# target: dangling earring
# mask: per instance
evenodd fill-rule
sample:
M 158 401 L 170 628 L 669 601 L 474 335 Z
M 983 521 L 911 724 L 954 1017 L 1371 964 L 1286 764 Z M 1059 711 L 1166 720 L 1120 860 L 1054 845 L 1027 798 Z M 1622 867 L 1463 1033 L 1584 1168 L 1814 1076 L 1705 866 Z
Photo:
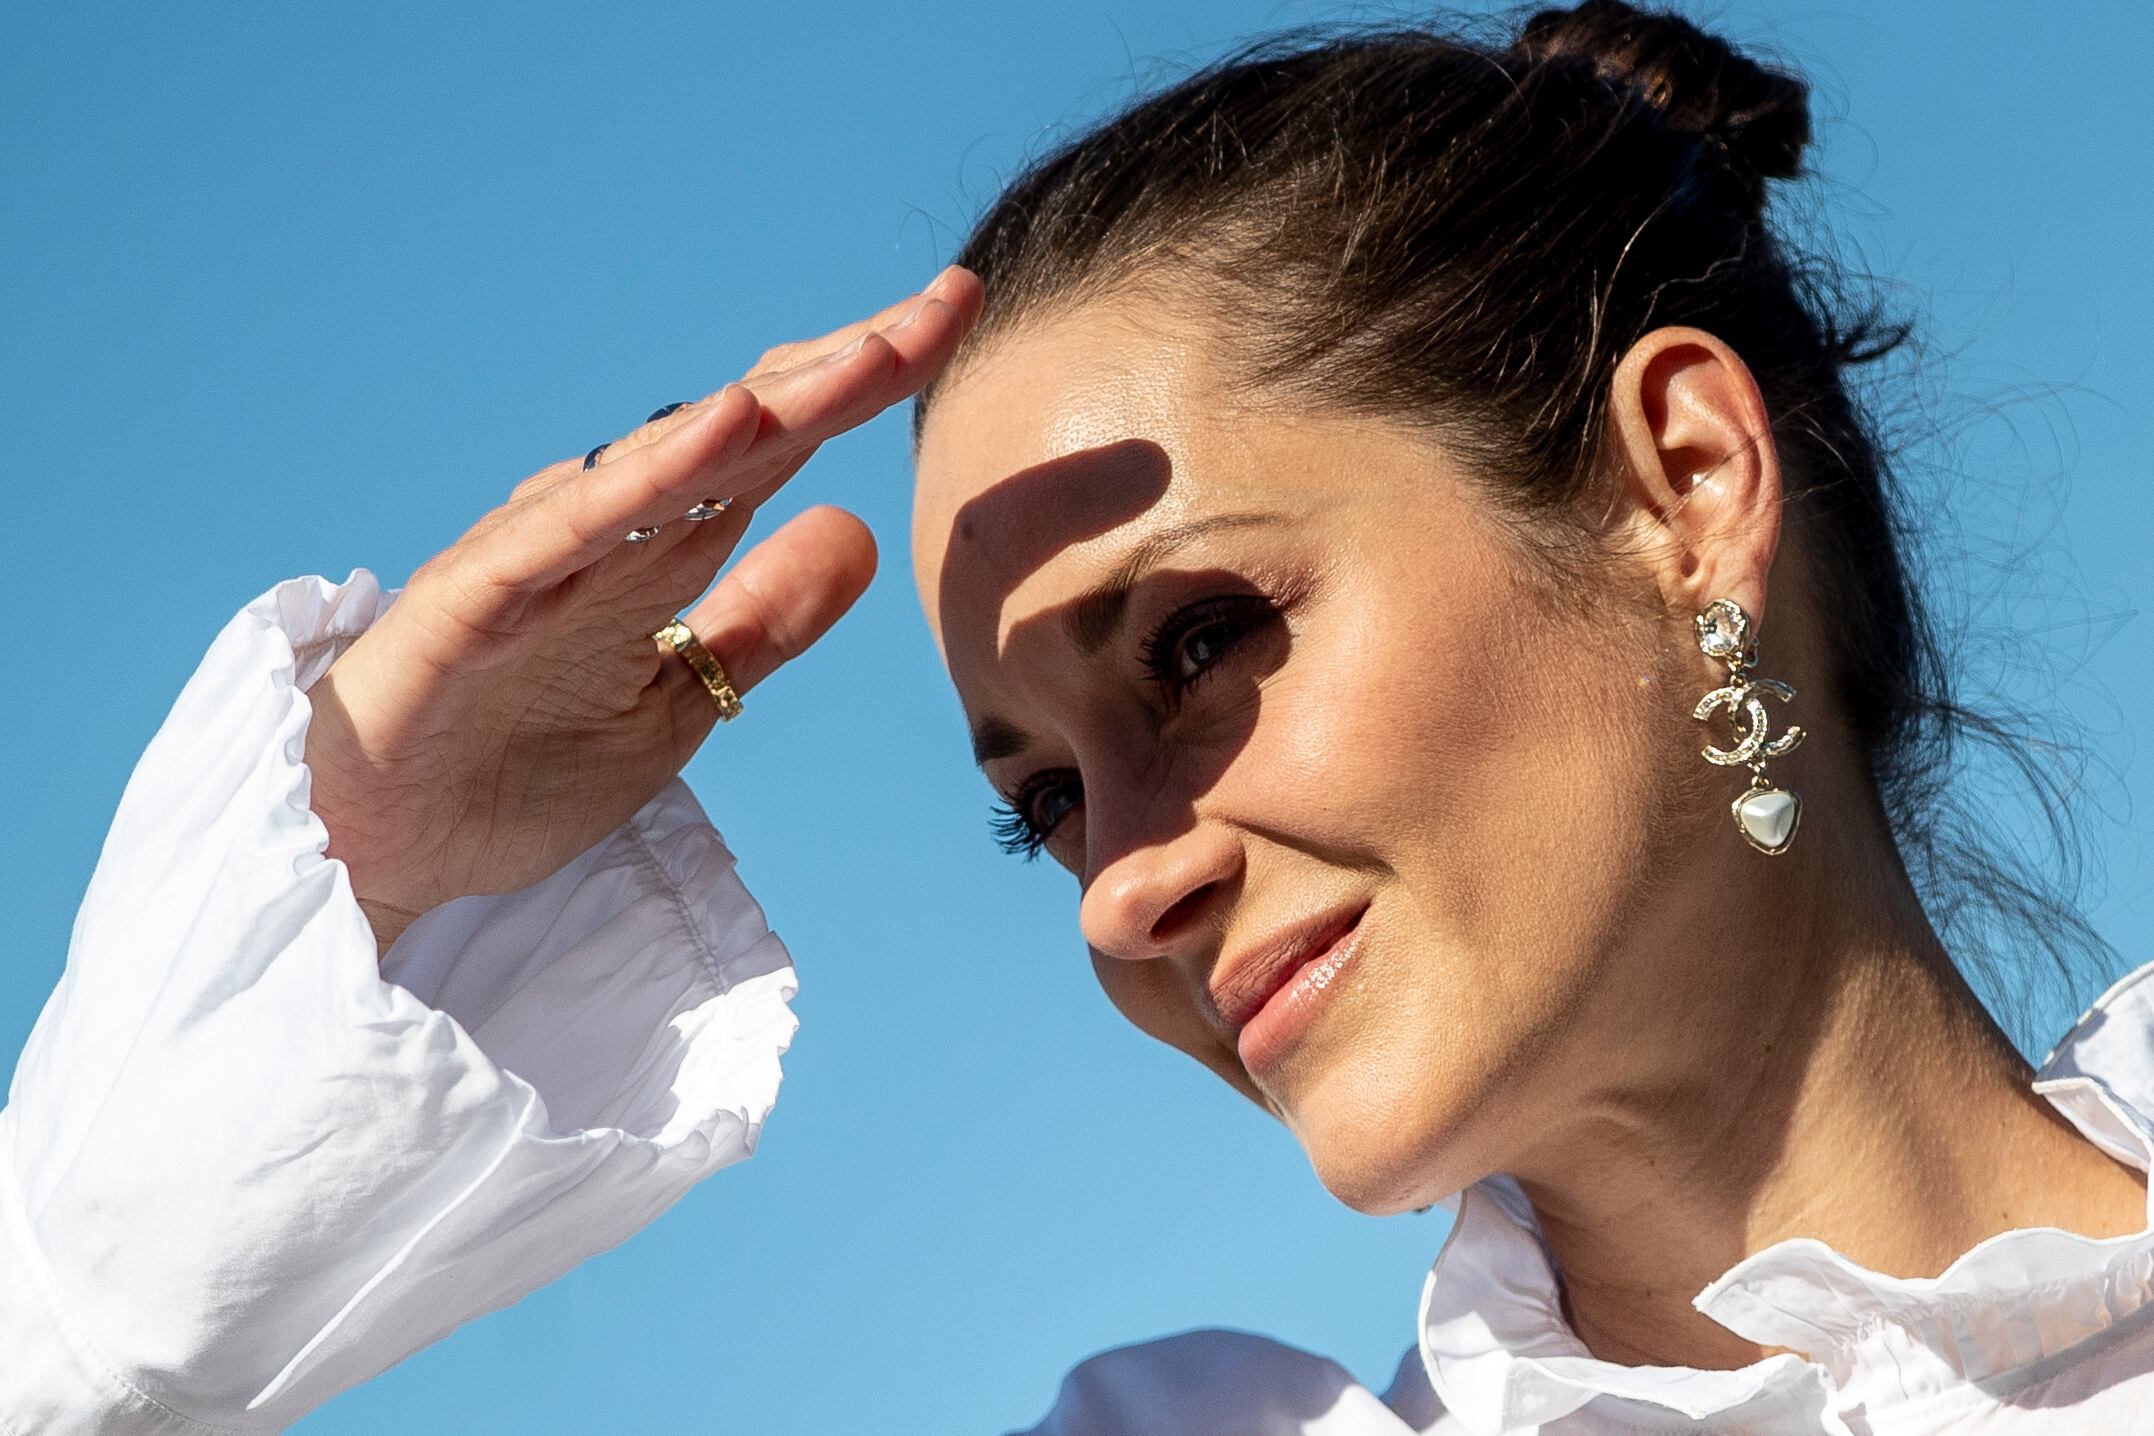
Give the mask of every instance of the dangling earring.
M 1786 851 L 1795 835 L 1802 807 L 1799 793 L 1774 786 L 1765 773 L 1766 762 L 1792 751 L 1805 735 L 1801 726 L 1791 726 L 1778 738 L 1767 740 L 1768 716 L 1759 695 L 1769 695 L 1784 702 L 1795 698 L 1795 690 L 1783 681 L 1746 676 L 1756 662 L 1756 639 L 1750 618 L 1739 605 L 1725 598 L 1711 601 L 1693 620 L 1699 648 L 1706 656 L 1728 664 L 1728 683 L 1704 695 L 1694 708 L 1693 718 L 1704 721 L 1723 706 L 1746 723 L 1733 747 L 1725 750 L 1708 745 L 1701 752 L 1706 761 L 1721 766 L 1746 765 L 1752 772 L 1751 785 L 1730 804 L 1737 829 L 1752 846 L 1772 856 Z

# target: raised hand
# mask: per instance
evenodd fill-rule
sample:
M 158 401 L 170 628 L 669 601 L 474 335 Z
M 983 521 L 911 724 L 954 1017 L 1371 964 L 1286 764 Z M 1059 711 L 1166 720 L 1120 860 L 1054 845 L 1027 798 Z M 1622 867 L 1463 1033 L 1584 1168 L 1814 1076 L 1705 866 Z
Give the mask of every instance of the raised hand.
M 510 890 L 543 879 L 626 820 L 679 771 L 717 721 L 716 705 L 688 666 L 649 636 L 704 590 L 733 552 L 758 505 L 798 471 L 819 444 L 917 391 L 943 367 L 980 310 L 980 283 L 954 267 L 909 300 L 821 339 L 772 349 L 744 379 L 606 446 L 589 469 L 580 455 L 537 472 L 455 543 L 418 568 L 395 603 L 309 691 L 315 710 L 306 744 L 314 809 L 329 830 L 329 855 L 343 861 L 384 952 L 416 914 L 456 896 Z M 808 647 L 846 611 L 872 578 L 876 549 L 864 523 L 827 505 L 806 511 L 749 551 L 684 619 L 743 693 Z M 719 516 L 695 523 L 681 517 L 697 503 L 732 500 Z M 624 536 L 654 526 L 640 543 Z

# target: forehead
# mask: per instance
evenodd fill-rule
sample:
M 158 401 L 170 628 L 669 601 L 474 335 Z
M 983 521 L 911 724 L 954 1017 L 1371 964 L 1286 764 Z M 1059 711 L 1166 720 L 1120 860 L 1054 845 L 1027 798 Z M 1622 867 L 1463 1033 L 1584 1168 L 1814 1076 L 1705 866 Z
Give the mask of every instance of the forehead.
M 912 551 L 922 602 L 946 652 L 952 615 L 980 607 L 1020 609 L 1026 588 L 1081 583 L 1078 573 L 1102 568 L 1141 534 L 1262 487 L 1249 466 L 1232 462 L 1238 443 L 1228 392 L 1206 360 L 1207 337 L 1197 323 L 1131 299 L 1101 300 L 997 334 L 950 375 L 927 414 L 917 457 Z
M 1141 433 L 1162 441 L 1181 433 L 1199 407 L 1191 401 L 1214 386 L 1207 361 L 1210 345 L 1199 321 L 1180 311 L 1127 292 L 1020 320 L 1010 329 L 988 336 L 978 349 L 965 352 L 945 384 L 922 437 L 923 476 L 990 482 L 1015 470 Z

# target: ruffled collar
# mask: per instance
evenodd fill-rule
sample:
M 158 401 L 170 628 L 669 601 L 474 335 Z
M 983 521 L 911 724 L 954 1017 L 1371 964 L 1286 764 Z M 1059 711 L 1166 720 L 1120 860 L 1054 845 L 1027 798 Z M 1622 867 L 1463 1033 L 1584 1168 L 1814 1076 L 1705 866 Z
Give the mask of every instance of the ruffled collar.
M 1532 1431 L 1592 1403 L 1612 1421 L 1649 1430 L 1849 1433 L 1838 1414 L 1873 1372 L 1890 1379 L 1873 1397 L 1895 1403 L 1925 1400 L 1978 1381 L 1994 1391 L 2012 1385 L 2012 1374 L 2104 1331 L 2154 1298 L 2154 1195 L 2146 1230 L 2100 1240 L 2046 1227 L 2003 1232 L 1976 1245 L 1935 1278 L 1900 1278 L 1869 1271 L 1815 1239 L 1786 1240 L 1744 1259 L 1696 1296 L 1696 1309 L 1748 1340 L 1805 1354 L 1782 1354 L 1730 1371 L 1626 1365 L 1593 1358 L 1562 1316 L 1557 1279 L 1530 1205 L 1514 1180 L 1493 1176 L 1451 1200 L 1455 1224 L 1423 1287 L 1419 1349 L 1432 1386 L 1450 1415 L 1484 1436 Z M 2145 1171 L 2154 1159 L 2154 963 L 2125 977 L 2101 997 L 2043 1063 L 2034 1088 L 2104 1152 Z

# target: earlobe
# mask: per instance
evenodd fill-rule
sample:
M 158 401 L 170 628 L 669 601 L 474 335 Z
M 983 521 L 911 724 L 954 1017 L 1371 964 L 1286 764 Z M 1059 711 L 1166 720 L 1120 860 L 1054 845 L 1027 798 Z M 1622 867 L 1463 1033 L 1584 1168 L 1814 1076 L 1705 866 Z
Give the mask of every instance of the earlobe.
M 1693 613 L 1715 598 L 1731 599 L 1756 617 L 1764 612 L 1767 577 L 1780 535 L 1782 486 L 1778 455 L 1762 393 L 1740 355 L 1714 335 L 1688 326 L 1656 329 L 1637 341 L 1618 366 L 1611 387 L 1606 425 L 1606 446 L 1622 491 L 1615 496 L 1671 609 Z

